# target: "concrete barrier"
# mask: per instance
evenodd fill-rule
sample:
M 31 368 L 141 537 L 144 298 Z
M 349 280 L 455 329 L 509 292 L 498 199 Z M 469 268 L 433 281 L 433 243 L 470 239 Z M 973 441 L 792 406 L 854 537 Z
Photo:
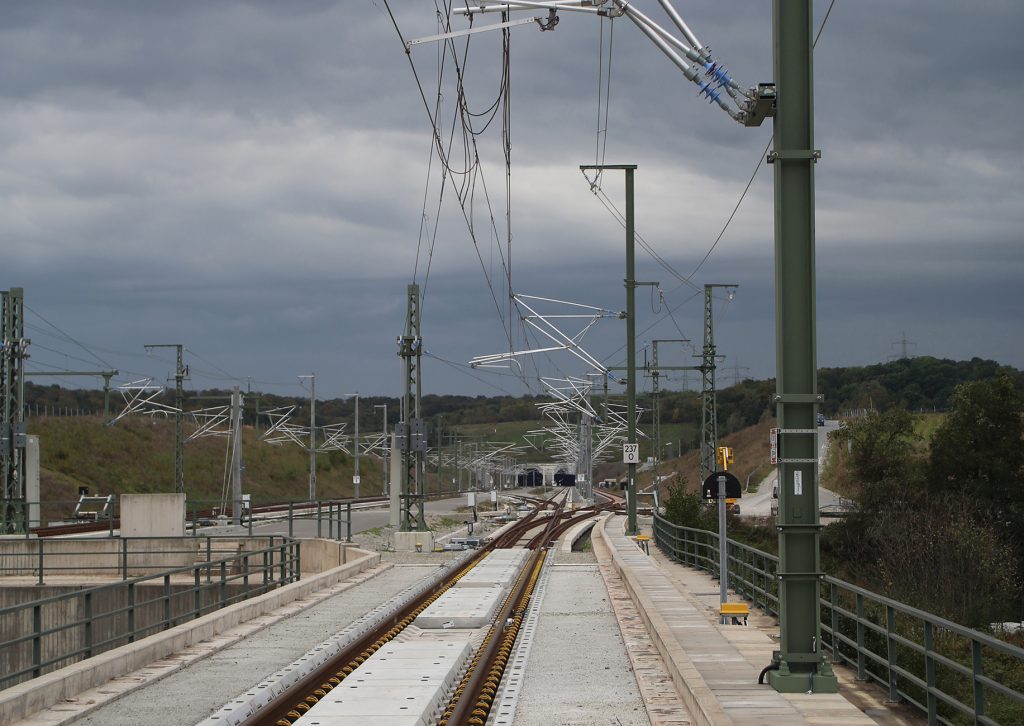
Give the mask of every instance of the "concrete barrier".
M 346 564 L 254 598 L 230 606 L 187 623 L 52 672 L 0 692 L 0 724 L 13 723 L 54 704 L 108 681 L 144 667 L 148 664 L 215 636 L 241 623 L 266 614 L 320 589 L 326 588 L 378 564 L 381 554 L 361 551 L 346 553 L 351 560 Z
M 311 539 L 301 541 L 301 575 L 320 573 L 344 565 L 353 558 L 353 552 L 362 552 L 354 544 L 325 539 Z
M 726 713 L 699 671 L 689 658 L 673 633 L 670 626 L 659 613 L 655 604 L 644 590 L 636 576 L 623 562 L 605 530 L 611 518 L 606 518 L 595 529 L 609 553 L 612 566 L 621 578 L 626 589 L 646 626 L 648 633 L 662 657 L 671 678 L 696 724 L 700 726 L 730 726 L 735 722 Z
M 563 538 L 561 549 L 564 552 L 572 552 L 573 547 L 578 540 L 597 523 L 597 518 L 592 518 L 579 523 L 572 528 Z
M 121 535 L 127 537 L 182 537 L 185 533 L 185 519 L 186 495 L 182 493 L 154 493 L 150 494 L 121 494 L 119 498 Z

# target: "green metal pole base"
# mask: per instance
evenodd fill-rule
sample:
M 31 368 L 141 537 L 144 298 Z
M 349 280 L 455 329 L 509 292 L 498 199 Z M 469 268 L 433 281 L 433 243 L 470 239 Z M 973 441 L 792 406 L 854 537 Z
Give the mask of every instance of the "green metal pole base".
M 779 668 L 768 672 L 768 683 L 776 691 L 782 693 L 816 693 L 833 694 L 838 693 L 838 680 L 827 661 L 823 660 L 819 663 L 795 663 L 791 665 L 784 661 L 779 662 Z

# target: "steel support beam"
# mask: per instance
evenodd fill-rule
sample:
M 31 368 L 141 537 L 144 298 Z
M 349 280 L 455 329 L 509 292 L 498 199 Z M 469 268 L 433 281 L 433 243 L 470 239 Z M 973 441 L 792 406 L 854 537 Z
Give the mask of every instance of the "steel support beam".
M 402 488 L 400 496 L 401 510 L 400 531 L 427 531 L 424 510 L 424 472 L 423 455 L 427 444 L 425 424 L 421 416 L 421 368 L 422 340 L 420 336 L 420 293 L 418 284 L 414 283 L 407 287 L 407 316 L 405 334 L 399 338 L 399 355 L 403 361 L 403 380 L 402 421 L 399 425 L 399 446 L 402 452 Z
M 703 347 L 699 369 L 702 375 L 702 418 L 700 464 L 701 482 L 716 470 L 717 432 L 717 406 L 716 377 L 717 353 L 714 338 L 713 305 L 713 293 L 716 288 L 725 288 L 730 290 L 730 300 L 734 289 L 739 285 L 717 283 L 704 285 Z
M 0 534 L 23 533 L 28 525 L 27 518 L 25 467 L 25 446 L 26 442 L 24 392 L 24 367 L 29 341 L 24 336 L 24 294 L 22 288 L 12 288 L 8 291 L 2 291 L 2 309 L 0 313 L 2 328 L 0 359 L 0 407 L 2 415 L 0 422 L 0 458 L 2 458 L 3 488 L 0 494 Z
M 717 423 L 715 377 L 715 354 L 712 293 L 715 285 L 704 285 L 703 341 L 701 370 L 702 376 L 702 429 L 700 457 L 701 470 L 700 477 L 702 483 L 715 469 L 715 455 L 717 443 Z
M 781 648 L 774 655 L 768 682 L 779 692 L 837 692 L 837 681 L 821 646 L 819 590 L 822 575 L 820 564 L 816 434 L 816 416 L 818 405 L 816 366 L 814 187 L 813 85 L 812 0 L 773 0 L 774 69 L 777 94 L 772 151 L 767 160 L 774 164 L 775 221 L 777 387 L 776 400 L 779 430 L 779 580 Z
M 636 372 L 635 293 L 637 284 L 635 277 L 635 222 L 634 199 L 634 179 L 635 165 L 624 166 L 626 178 L 626 278 L 624 282 L 626 290 L 627 336 L 627 439 L 629 443 L 636 444 Z M 626 534 L 631 536 L 639 534 L 637 519 L 636 478 L 636 464 L 631 462 L 628 466 L 627 517 Z

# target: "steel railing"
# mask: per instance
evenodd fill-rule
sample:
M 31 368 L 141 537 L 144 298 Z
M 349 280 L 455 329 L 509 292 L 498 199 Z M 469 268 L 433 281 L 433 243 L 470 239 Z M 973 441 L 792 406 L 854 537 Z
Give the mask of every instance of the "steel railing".
M 209 556 L 203 561 L 183 566 L 0 608 L 3 637 L 0 644 L 0 689 L 161 631 L 216 610 L 298 580 L 301 566 L 299 542 L 288 537 L 260 537 L 255 547 L 234 548 L 224 557 Z M 217 554 L 217 542 L 207 542 L 207 555 Z
M 273 546 L 282 536 L 211 535 L 199 538 L 163 537 L 85 537 L 10 539 L 0 545 L 0 577 L 32 577 L 39 586 L 47 584 L 47 580 L 68 575 L 76 579 L 95 577 L 127 579 L 151 573 L 159 573 L 177 567 L 206 564 L 221 559 L 241 559 L 246 551 Z
M 873 680 L 886 689 L 889 701 L 903 701 L 919 709 L 931 724 L 1024 724 L 1024 650 L 1004 641 L 877 594 L 825 574 L 820 587 L 822 645 L 831 652 L 833 662 L 846 664 L 855 669 L 858 680 Z M 777 567 L 778 557 L 728 538 L 727 551 L 730 585 L 735 592 L 771 615 L 779 615 Z M 718 533 L 676 525 L 659 516 L 654 516 L 654 542 L 674 561 L 718 575 Z

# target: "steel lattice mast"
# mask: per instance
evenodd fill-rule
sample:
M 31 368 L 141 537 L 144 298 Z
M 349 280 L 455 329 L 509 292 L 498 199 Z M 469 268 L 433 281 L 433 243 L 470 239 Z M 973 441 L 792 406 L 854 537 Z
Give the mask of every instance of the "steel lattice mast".
M 22 287 L 1 292 L 2 308 L 0 315 L 2 322 L 2 359 L 0 363 L 0 406 L 2 413 L 0 424 L 0 455 L 2 459 L 3 479 L 2 501 L 0 501 L 0 534 L 24 532 L 28 526 L 28 510 L 26 501 L 25 452 L 26 440 L 24 394 L 24 367 L 29 341 L 24 336 L 24 295 Z

